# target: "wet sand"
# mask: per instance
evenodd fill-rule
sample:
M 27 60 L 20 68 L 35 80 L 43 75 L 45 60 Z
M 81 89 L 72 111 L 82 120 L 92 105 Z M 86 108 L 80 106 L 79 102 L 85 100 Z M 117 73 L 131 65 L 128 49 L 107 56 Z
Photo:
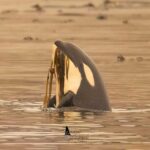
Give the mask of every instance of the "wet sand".
M 54 1 L 46 0 L 26 0 L 26 2 L 19 0 L 1 0 L 0 3 L 0 95 L 0 149 L 15 149 L 40 149 L 44 150 L 49 149 L 100 149 L 149 149 L 150 143 L 150 87 L 149 89 L 150 81 L 150 4 L 149 0 L 117 0 L 103 1 L 93 0 L 91 4 L 84 0 L 77 1 L 59 0 Z M 99 71 L 103 77 L 109 96 L 112 108 L 112 112 L 81 112 L 70 109 L 63 112 L 52 111 L 48 112 L 42 112 L 40 108 L 44 95 L 47 72 L 50 62 L 51 55 L 50 50 L 52 43 L 58 39 L 75 43 L 85 50 L 95 62 Z M 64 129 L 67 124 L 70 128 L 72 135 L 71 137 L 64 137 Z

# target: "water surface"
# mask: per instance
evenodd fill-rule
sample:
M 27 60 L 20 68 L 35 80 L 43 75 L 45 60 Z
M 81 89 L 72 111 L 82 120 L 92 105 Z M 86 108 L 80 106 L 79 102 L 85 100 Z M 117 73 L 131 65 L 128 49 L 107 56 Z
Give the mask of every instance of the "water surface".
M 119 145 L 123 144 L 141 146 L 139 145 L 147 146 L 150 144 L 149 140 L 149 132 L 150 126 L 148 123 L 150 110 L 150 106 L 145 109 L 117 109 L 113 108 L 111 112 L 106 112 L 81 110 L 77 108 L 51 109 L 46 112 L 41 110 L 41 102 L 36 102 L 13 100 L 0 100 L 0 143 L 2 149 L 17 149 L 21 148 L 29 150 L 34 149 L 58 149 L 60 146 L 63 150 L 63 146 L 70 145 L 81 145 L 80 148 L 82 149 L 91 148 L 93 144 L 95 148 L 98 147 L 103 147 L 106 143 L 109 147 L 109 144 L 114 145 L 119 144 Z M 64 133 L 65 126 L 68 126 L 71 132 L 71 136 L 65 136 Z M 85 148 L 82 146 L 86 144 Z

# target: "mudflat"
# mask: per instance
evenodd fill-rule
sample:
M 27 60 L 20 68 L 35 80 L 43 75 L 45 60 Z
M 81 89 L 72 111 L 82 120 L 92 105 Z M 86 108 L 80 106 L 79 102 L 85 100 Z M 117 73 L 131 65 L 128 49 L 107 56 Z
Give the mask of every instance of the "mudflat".
M 0 0 L 0 149 L 65 149 L 133 149 L 149 149 L 150 143 L 150 70 L 150 0 L 94 0 L 90 1 L 82 0 L 71 1 L 67 0 L 58 0 L 54 1 L 48 0 Z M 112 112 L 86 112 L 74 111 L 70 109 L 62 112 L 42 112 L 40 108 L 44 97 L 47 72 L 50 64 L 51 56 L 50 50 L 54 41 L 59 39 L 74 43 L 81 47 L 92 58 L 103 78 L 110 100 L 112 108 Z M 64 137 L 64 130 L 66 125 L 70 127 L 71 137 Z M 55 85 L 54 83 L 53 95 L 55 90 Z

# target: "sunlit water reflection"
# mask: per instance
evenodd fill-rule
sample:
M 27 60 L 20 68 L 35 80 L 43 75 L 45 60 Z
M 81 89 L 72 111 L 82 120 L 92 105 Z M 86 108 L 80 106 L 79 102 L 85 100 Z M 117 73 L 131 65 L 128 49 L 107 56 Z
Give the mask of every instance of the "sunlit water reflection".
M 148 130 L 150 126 L 147 121 L 149 117 L 150 108 L 140 109 L 117 109 L 113 108 L 111 112 L 105 112 L 86 110 L 81 109 L 77 108 L 53 109 L 49 109 L 48 111 L 42 111 L 41 106 L 42 102 L 36 102 L 13 100 L 0 100 L 0 146 L 4 149 L 6 145 L 7 149 L 15 146 L 15 148 L 22 146 L 26 149 L 44 149 L 49 148 L 52 146 L 68 144 L 103 144 L 108 143 L 137 144 L 143 143 L 144 144 L 150 144 L 149 139 L 149 135 L 145 132 L 141 130 L 141 127 L 146 127 Z M 70 128 L 71 136 L 64 136 L 64 131 L 66 125 Z M 145 117 L 143 119 L 143 112 Z M 55 149 L 57 147 L 52 147 Z

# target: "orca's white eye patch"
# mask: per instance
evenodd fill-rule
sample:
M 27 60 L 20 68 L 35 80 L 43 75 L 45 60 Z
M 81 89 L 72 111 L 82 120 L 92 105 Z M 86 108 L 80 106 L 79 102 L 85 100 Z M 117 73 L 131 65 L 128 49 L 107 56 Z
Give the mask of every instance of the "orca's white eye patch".
M 91 86 L 95 86 L 95 82 L 93 74 L 90 68 L 88 68 L 90 67 L 85 64 L 83 64 L 86 77 L 87 80 Z

